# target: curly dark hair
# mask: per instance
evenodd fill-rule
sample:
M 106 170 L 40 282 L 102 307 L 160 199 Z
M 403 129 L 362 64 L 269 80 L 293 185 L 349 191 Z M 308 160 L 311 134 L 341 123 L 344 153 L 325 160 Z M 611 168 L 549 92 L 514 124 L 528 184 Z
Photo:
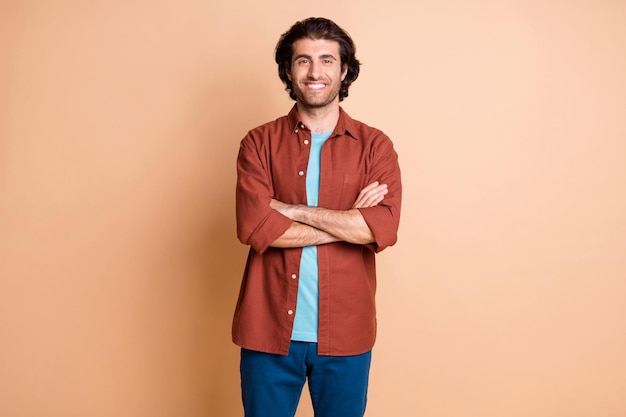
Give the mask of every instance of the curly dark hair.
M 287 75 L 287 71 L 289 70 L 293 53 L 293 44 L 298 40 L 307 38 L 315 40 L 322 39 L 339 42 L 341 65 L 348 68 L 346 78 L 342 81 L 339 96 L 339 102 L 348 96 L 348 90 L 350 85 L 357 79 L 360 69 L 360 63 L 355 54 L 356 48 L 349 34 L 332 21 L 325 18 L 316 18 L 312 17 L 301 21 L 296 22 L 288 31 L 281 35 L 276 47 L 275 54 L 275 60 L 278 65 L 278 73 L 292 99 L 296 101 L 296 97 L 293 91 L 293 85 Z

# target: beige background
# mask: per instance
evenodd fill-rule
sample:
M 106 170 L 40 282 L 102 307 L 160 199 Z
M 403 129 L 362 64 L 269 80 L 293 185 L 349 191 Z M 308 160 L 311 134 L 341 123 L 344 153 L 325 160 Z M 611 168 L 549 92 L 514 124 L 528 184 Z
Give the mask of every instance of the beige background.
M 2 0 L 0 12 L 0 415 L 10 417 L 221 417 L 240 416 L 237 348 L 230 343 L 230 322 L 247 249 L 236 240 L 234 221 L 234 165 L 239 141 L 250 128 L 288 112 L 291 104 L 276 74 L 272 52 L 279 35 L 297 19 L 319 15 L 333 18 L 353 35 L 364 67 L 344 106 L 353 116 L 389 133 L 400 155 L 405 189 L 399 244 L 379 256 L 379 338 L 374 354 L 368 416 L 471 417 L 624 417 L 626 408 L 626 2 L 615 0 L 546 1 L 318 1 L 313 5 L 293 1 Z M 312 416 L 306 395 L 298 417 Z

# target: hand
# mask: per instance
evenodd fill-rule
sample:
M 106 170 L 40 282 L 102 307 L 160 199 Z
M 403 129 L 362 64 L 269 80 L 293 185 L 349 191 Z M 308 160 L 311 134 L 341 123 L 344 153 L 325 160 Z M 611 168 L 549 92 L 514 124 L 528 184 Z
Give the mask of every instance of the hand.
M 384 196 L 388 193 L 387 184 L 380 184 L 376 181 L 362 189 L 352 207 L 353 208 L 364 208 L 373 207 L 379 204 L 384 198 Z
M 270 202 L 270 207 L 275 210 L 279 212 L 285 216 L 293 220 L 293 211 L 295 207 L 296 206 L 285 203 L 284 203 L 273 198 Z

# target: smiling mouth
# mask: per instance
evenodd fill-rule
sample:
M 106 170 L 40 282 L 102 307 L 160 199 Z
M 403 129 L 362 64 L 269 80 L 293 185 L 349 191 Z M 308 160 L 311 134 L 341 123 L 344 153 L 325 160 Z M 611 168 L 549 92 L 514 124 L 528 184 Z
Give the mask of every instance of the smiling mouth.
M 326 85 L 322 83 L 307 83 L 306 86 L 309 89 L 314 90 L 318 90 L 323 89 Z

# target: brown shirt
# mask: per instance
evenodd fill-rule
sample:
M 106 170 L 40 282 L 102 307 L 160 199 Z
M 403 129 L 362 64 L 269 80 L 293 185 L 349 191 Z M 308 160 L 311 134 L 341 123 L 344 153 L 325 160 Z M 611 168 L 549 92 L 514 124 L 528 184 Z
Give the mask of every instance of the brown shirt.
M 282 249 L 268 246 L 287 230 L 293 221 L 270 207 L 271 198 L 290 204 L 306 204 L 306 175 L 312 132 L 302 124 L 295 105 L 288 115 L 251 130 L 241 142 L 237 163 L 236 212 L 238 237 L 242 243 L 251 245 L 233 321 L 232 335 L 234 343 L 247 349 L 284 355 L 288 354 L 295 314 L 302 248 Z M 382 132 L 352 119 L 341 108 L 338 122 L 333 132 L 322 148 L 318 206 L 333 209 L 350 209 L 362 188 L 375 181 L 388 184 L 388 193 L 380 204 L 374 207 L 359 209 L 375 238 L 375 242 L 369 246 L 338 242 L 318 246 L 319 298 L 318 354 L 344 356 L 364 353 L 373 347 L 376 334 L 375 292 L 376 288 L 375 254 L 396 242 L 401 200 L 401 179 L 397 155 L 389 138 Z

